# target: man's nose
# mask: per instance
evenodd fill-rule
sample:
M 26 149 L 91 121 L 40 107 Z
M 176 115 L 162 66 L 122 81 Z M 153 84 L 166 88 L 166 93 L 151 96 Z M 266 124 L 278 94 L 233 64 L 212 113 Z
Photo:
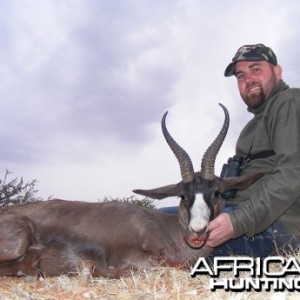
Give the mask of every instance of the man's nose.
M 254 81 L 254 76 L 250 73 L 245 73 L 244 75 L 244 79 L 245 83 L 249 83 Z

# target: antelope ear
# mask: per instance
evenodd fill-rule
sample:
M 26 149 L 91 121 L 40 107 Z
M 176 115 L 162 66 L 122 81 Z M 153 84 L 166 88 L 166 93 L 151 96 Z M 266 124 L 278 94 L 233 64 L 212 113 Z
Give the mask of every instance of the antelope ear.
M 221 178 L 220 187 L 220 192 L 222 193 L 231 189 L 235 189 L 242 190 L 246 188 L 256 181 L 264 175 L 264 173 L 253 173 L 251 174 L 242 176 L 234 177 Z
M 161 200 L 162 199 L 173 196 L 180 196 L 181 194 L 182 189 L 181 186 L 181 181 L 180 183 L 174 184 L 169 185 L 153 189 L 145 190 L 139 189 L 133 190 L 133 192 L 141 195 L 155 199 Z

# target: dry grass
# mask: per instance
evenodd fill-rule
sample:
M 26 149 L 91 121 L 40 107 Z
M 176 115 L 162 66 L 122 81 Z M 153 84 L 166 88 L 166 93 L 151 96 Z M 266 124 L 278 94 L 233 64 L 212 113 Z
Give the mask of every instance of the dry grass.
M 41 300 L 94 299 L 110 299 L 135 300 L 162 299 L 166 300 L 171 299 L 219 299 L 217 300 L 230 299 L 241 300 L 246 299 L 281 300 L 286 299 L 291 300 L 300 299 L 300 293 L 281 293 L 253 292 L 231 293 L 222 290 L 215 292 L 209 291 L 209 277 L 205 276 L 198 276 L 192 279 L 186 270 L 159 267 L 151 270 L 137 272 L 128 277 L 117 279 L 92 278 L 87 274 L 82 274 L 74 277 L 62 276 L 54 278 L 38 279 L 32 277 L 14 278 L 0 278 L 0 300 L 7 300 L 11 299 L 18 300 L 33 300 L 37 299 Z M 230 278 L 232 274 L 227 274 Z

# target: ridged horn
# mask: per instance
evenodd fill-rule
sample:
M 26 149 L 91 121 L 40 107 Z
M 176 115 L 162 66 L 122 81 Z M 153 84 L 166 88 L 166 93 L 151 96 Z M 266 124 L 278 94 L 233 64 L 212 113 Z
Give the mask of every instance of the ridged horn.
M 223 110 L 225 115 L 225 119 L 222 127 L 221 130 L 216 138 L 212 144 L 208 148 L 203 156 L 201 164 L 201 169 L 200 173 L 204 179 L 213 179 L 215 175 L 214 174 L 214 170 L 216 157 L 223 143 L 228 131 L 229 125 L 230 120 L 228 111 L 225 106 L 220 103 L 219 104 Z
M 172 137 L 168 131 L 166 127 L 166 117 L 168 113 L 167 111 L 163 116 L 161 121 L 162 131 L 166 141 L 175 155 L 179 163 L 180 167 L 181 175 L 183 182 L 188 182 L 193 180 L 194 176 L 194 171 L 192 162 L 189 156 L 184 149 L 180 147 L 177 143 Z

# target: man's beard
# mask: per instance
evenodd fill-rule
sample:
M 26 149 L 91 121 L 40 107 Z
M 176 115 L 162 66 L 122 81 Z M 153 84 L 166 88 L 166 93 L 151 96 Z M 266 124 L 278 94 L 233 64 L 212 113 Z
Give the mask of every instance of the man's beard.
M 261 89 L 259 94 L 253 93 L 252 95 L 251 93 L 245 96 L 244 101 L 251 109 L 255 109 L 259 107 L 261 104 L 265 102 L 266 97 L 262 89 Z

